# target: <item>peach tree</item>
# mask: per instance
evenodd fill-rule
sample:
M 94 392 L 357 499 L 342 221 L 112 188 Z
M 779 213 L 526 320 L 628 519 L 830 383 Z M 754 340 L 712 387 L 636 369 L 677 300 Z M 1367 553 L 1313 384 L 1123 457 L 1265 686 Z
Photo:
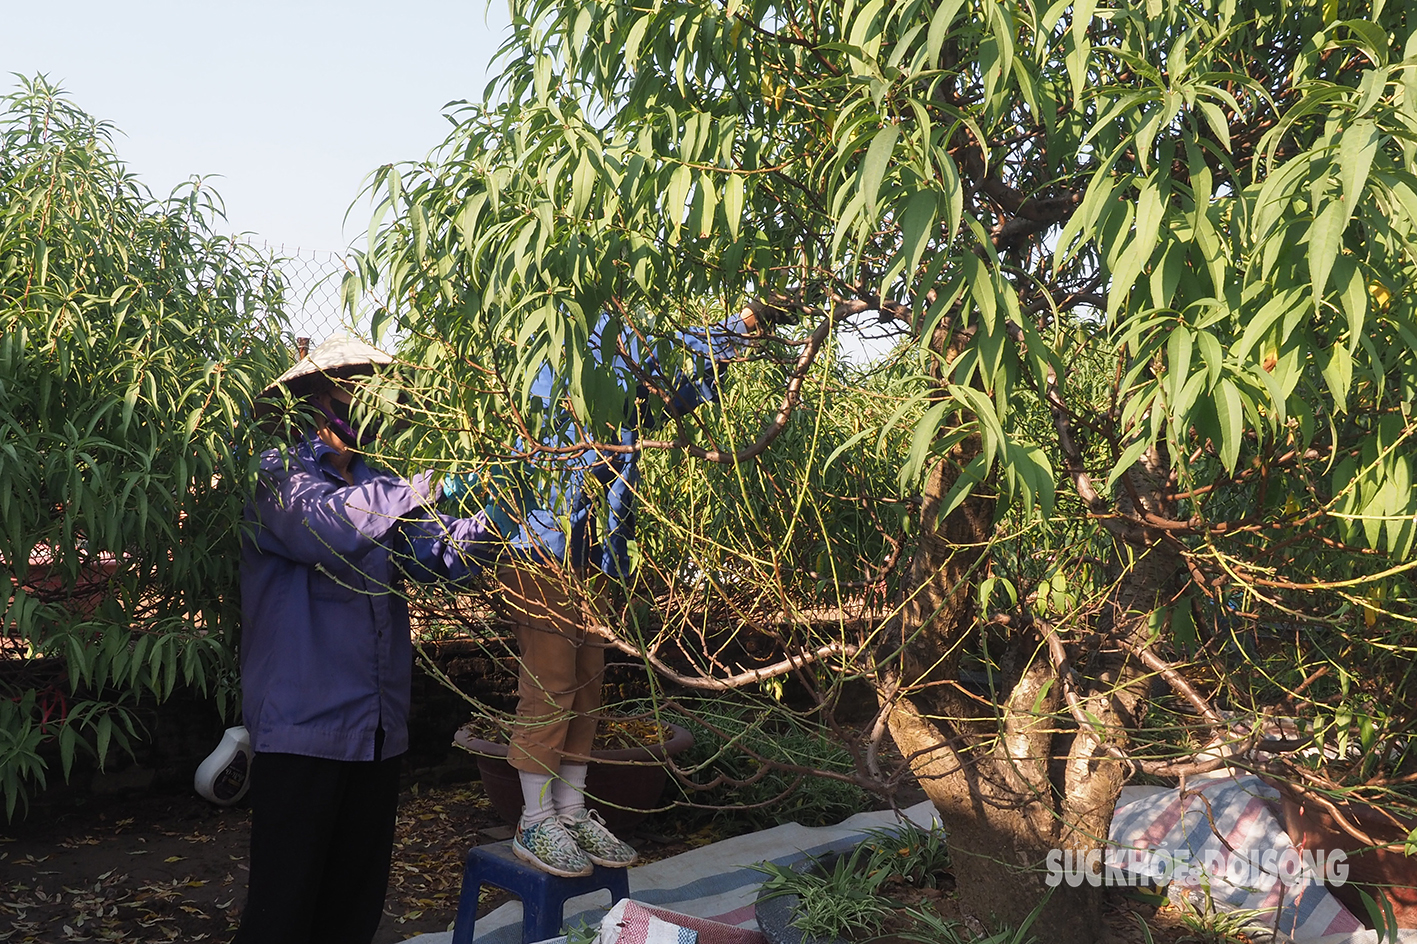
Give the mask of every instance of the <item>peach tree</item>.
M 566 402 L 582 433 L 566 450 L 608 444 L 624 408 L 616 378 L 589 351 L 607 316 L 646 338 L 748 306 L 774 328 L 755 350 L 778 365 L 745 429 L 685 418 L 635 445 L 737 470 L 784 442 L 835 336 L 870 325 L 894 334 L 914 383 L 873 435 L 852 434 L 825 465 L 888 453 L 915 516 L 901 546 L 871 545 L 895 595 L 891 612 L 853 638 L 800 640 L 800 653 L 874 681 L 881 705 L 873 730 L 889 732 L 947 822 L 966 908 L 1018 923 L 1040 897 L 1047 850 L 1098 848 L 1123 783 L 1137 772 L 1168 778 L 1219 766 L 1191 755 L 1208 738 L 1230 739 L 1242 765 L 1253 742 L 1233 733 L 1223 712 L 1307 714 L 1305 746 L 1337 737 L 1343 762 L 1321 770 L 1297 761 L 1278 771 L 1311 790 L 1388 792 L 1411 781 L 1411 569 L 1416 509 L 1411 452 L 1417 349 L 1413 285 L 1417 222 L 1417 40 L 1400 4 L 1371 0 L 1131 0 L 1038 4 L 1020 0 L 667 0 L 517 0 L 500 85 L 484 100 L 454 108 L 455 131 L 429 160 L 380 170 L 361 286 L 384 295 L 378 317 L 401 329 L 408 357 L 435 369 L 432 425 L 465 450 L 489 427 L 524 434 L 542 420 L 531 382 L 547 362 L 570 378 Z M 1047 918 L 1057 940 L 1095 940 L 1100 892 L 1086 885 L 1054 894 Z M 981 667 L 989 678 L 984 696 L 963 681 Z M 768 560 L 756 596 L 784 571 Z

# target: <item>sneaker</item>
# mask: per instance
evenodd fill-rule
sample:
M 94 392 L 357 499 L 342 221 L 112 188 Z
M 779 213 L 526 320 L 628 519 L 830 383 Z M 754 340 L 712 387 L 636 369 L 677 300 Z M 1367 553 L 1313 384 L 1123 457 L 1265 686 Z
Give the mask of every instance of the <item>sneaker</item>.
M 602 818 L 598 813 L 582 808 L 571 814 L 559 814 L 556 818 L 579 846 L 589 860 L 598 865 L 615 868 L 631 866 L 637 859 L 637 853 L 633 848 L 619 839 L 605 826 Z
M 528 824 L 519 823 L 512 845 L 513 851 L 520 859 L 541 870 L 562 877 L 577 877 L 589 875 L 593 872 L 592 862 L 557 817 L 553 816 L 538 823 Z

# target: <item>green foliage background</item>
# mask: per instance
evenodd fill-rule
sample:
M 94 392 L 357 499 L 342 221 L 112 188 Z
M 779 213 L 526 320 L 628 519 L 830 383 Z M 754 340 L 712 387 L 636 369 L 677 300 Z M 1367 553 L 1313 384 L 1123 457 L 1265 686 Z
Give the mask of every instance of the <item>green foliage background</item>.
M 273 263 L 242 242 L 218 234 L 219 198 L 197 179 L 162 200 L 152 196 L 115 156 L 109 126 L 89 116 L 42 78 L 23 81 L 0 110 L 0 579 L 8 597 L 0 621 L 0 789 L 10 816 L 31 785 L 48 781 L 42 745 L 55 741 L 65 775 L 79 750 L 103 758 L 137 734 L 130 709 L 140 698 L 164 699 L 180 683 L 211 692 L 230 709 L 238 622 L 236 568 L 243 489 L 251 467 L 252 431 L 245 421 L 253 395 L 290 361 L 282 333 L 282 284 Z

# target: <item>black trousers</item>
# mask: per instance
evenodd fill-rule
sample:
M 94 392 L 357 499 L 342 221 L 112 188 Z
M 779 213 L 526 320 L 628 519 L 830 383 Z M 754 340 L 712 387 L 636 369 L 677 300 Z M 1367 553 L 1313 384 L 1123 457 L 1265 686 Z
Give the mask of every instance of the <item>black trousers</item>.
M 260 753 L 253 759 L 251 792 L 252 822 L 248 896 L 234 944 L 369 944 L 379 924 L 387 891 L 397 806 L 400 757 L 368 762 L 349 762 L 278 753 Z

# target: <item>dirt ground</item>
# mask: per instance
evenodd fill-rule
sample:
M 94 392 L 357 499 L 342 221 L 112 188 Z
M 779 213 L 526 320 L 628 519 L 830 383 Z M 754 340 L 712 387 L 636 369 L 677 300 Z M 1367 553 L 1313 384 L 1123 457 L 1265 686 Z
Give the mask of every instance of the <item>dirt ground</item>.
M 245 900 L 250 812 L 243 808 L 220 809 L 191 794 L 173 793 L 97 802 L 73 812 L 10 826 L 0 838 L 0 943 L 107 941 L 141 944 L 149 942 L 229 942 Z M 443 787 L 406 789 L 401 797 L 390 892 L 375 943 L 384 944 L 450 928 L 456 912 L 463 859 L 469 846 L 492 840 L 481 831 L 502 825 L 476 782 Z M 647 860 L 660 858 L 719 837 L 709 835 L 677 837 L 631 837 Z M 506 899 L 506 894 L 484 895 L 482 913 Z

